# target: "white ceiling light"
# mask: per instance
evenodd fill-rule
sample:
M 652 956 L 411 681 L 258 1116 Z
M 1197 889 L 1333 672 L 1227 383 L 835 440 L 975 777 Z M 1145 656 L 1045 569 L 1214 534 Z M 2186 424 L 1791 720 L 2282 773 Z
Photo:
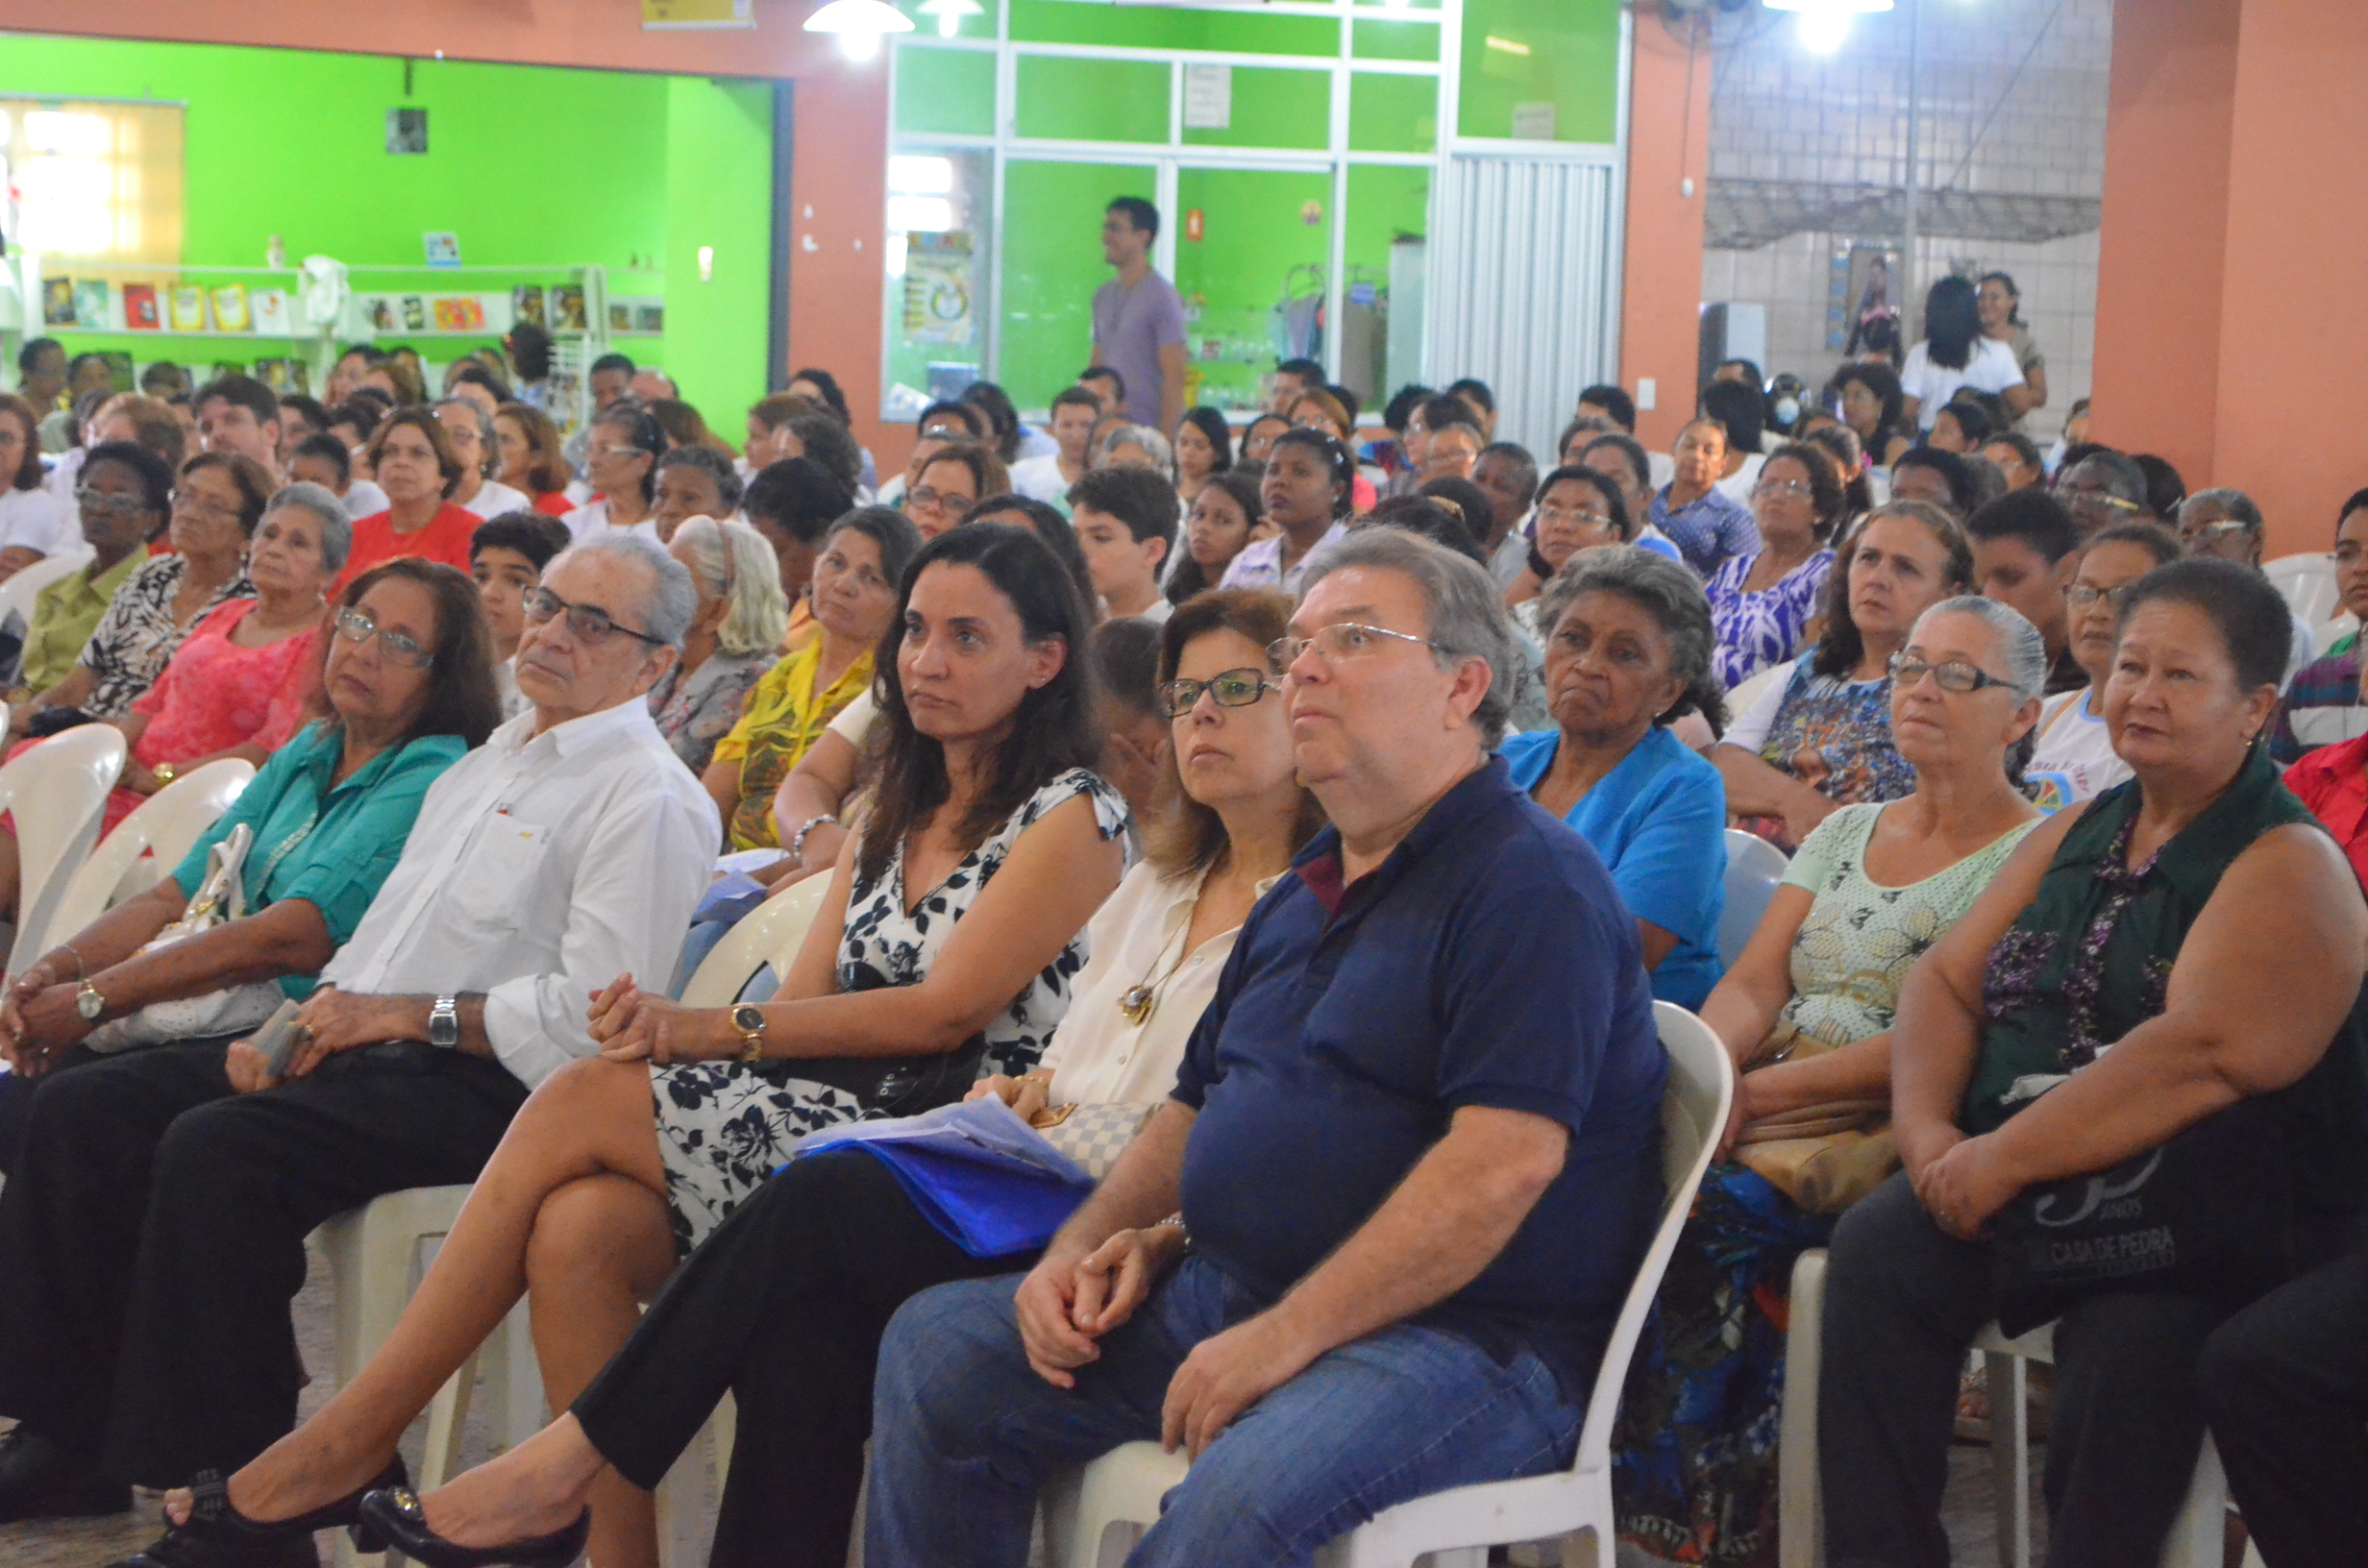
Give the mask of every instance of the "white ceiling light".
M 805 31 L 839 35 L 842 51 L 851 60 L 869 60 L 877 53 L 881 37 L 887 34 L 914 31 L 914 22 L 883 0 L 831 0 L 814 12 L 803 25 Z
M 951 37 L 956 36 L 961 21 L 964 17 L 984 14 L 984 9 L 978 0 L 925 0 L 917 9 L 922 15 L 936 16 L 941 37 Z
M 1830 54 L 1838 50 L 1848 36 L 1853 15 L 1892 10 L 1894 0 L 1761 0 L 1767 9 L 1798 12 L 1798 37 L 1803 46 L 1815 53 Z
M 1767 10 L 1808 12 L 1835 12 L 1849 14 L 1888 12 L 1893 9 L 1894 0 L 1761 0 Z

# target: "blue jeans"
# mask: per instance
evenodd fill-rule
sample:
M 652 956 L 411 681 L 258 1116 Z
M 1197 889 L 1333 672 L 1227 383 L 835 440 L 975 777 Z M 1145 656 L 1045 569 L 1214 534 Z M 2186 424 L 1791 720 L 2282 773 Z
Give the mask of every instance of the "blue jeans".
M 1201 1258 L 1190 1257 L 1172 1273 L 1129 1323 L 1103 1338 L 1101 1359 L 1079 1371 L 1075 1390 L 1056 1389 L 1027 1367 L 1015 1319 L 1016 1276 L 946 1285 L 913 1296 L 889 1324 L 877 1369 L 865 1556 L 872 1568 L 1023 1568 L 1038 1489 L 1053 1474 L 1133 1440 L 1157 1439 L 1167 1384 L 1192 1347 L 1265 1306 Z M 1164 1501 L 1162 1516 L 1129 1559 L 1131 1568 L 1307 1564 L 1318 1547 L 1395 1504 L 1460 1485 L 1542 1474 L 1570 1463 L 1584 1409 L 1565 1399 L 1549 1367 L 1524 1349 L 1504 1366 L 1466 1337 L 1399 1323 L 1327 1354 L 1234 1420 Z

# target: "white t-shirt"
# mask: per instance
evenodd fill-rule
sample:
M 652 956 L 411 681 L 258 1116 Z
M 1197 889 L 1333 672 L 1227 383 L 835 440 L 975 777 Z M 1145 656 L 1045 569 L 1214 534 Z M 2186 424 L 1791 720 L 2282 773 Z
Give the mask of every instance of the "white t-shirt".
M 622 528 L 610 524 L 606 500 L 603 498 L 595 500 L 567 513 L 561 520 L 568 527 L 576 543 L 586 543 L 616 532 L 633 533 L 657 543 L 655 520 L 649 518 Z
M 1764 465 L 1765 457 L 1761 453 L 1748 453 L 1744 457 L 1742 466 L 1734 474 L 1715 481 L 1714 489 L 1749 511 L 1751 503 L 1751 493 Z
M 1930 361 L 1928 342 L 1918 342 L 1909 352 L 1900 377 L 1905 395 L 1919 400 L 1918 421 L 1920 429 L 1930 431 L 1940 408 L 1961 388 L 1969 386 L 1979 392 L 1996 394 L 2026 383 L 2010 344 L 1995 339 L 1976 338 L 1966 363 L 1961 370 L 1940 366 Z
M 2026 781 L 2038 786 L 2032 796 L 2042 809 L 2050 812 L 2092 798 L 2129 778 L 2133 771 L 2112 749 L 2109 730 L 2101 716 L 2087 711 L 2088 688 L 2045 698 L 2035 731 L 2035 754 L 2025 771 Z
M 1061 474 L 1057 450 L 1051 454 L 1022 459 L 1011 466 L 1009 472 L 1012 489 L 1023 496 L 1065 508 L 1070 482 Z
M 358 478 L 351 482 L 341 502 L 349 519 L 356 521 L 388 511 L 391 503 L 382 489 L 370 480 Z
M 43 486 L 28 490 L 12 488 L 0 494 L 0 548 L 25 547 L 46 555 L 82 545 L 77 508 Z
M 860 750 L 867 740 L 871 727 L 878 717 L 877 703 L 872 688 L 868 688 L 851 700 L 829 722 L 826 728 Z
M 482 519 L 488 519 L 507 512 L 532 509 L 531 500 L 521 492 L 497 480 L 487 479 L 481 486 L 477 495 L 468 502 L 459 503 L 464 509 Z
M 1798 660 L 1771 667 L 1757 676 L 1764 682 L 1748 707 L 1733 718 L 1721 740 L 1757 755 L 1761 751 L 1781 707 Z

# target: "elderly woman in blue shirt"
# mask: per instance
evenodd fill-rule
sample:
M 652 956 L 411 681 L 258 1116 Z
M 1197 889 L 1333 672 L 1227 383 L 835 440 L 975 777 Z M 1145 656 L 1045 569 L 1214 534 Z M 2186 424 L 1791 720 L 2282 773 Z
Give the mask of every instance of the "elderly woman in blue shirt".
M 1557 727 L 1511 737 L 1502 748 L 1514 781 L 1586 838 L 1603 861 L 1639 928 L 1655 997 L 1697 1010 L 1721 976 L 1715 935 L 1723 907 L 1725 796 L 1717 770 L 1671 733 L 1671 723 L 1696 711 L 1716 730 L 1724 725 L 1724 699 L 1711 664 L 1717 642 L 1700 582 L 1679 563 L 1635 546 L 1612 546 L 1578 553 L 1548 581 L 1539 599 L 1546 701 Z
M 403 557 L 365 573 L 342 595 L 322 667 L 322 714 L 269 758 L 232 809 L 200 838 L 171 877 L 104 915 L 27 968 L 0 1003 L 0 1050 L 25 1080 L 93 1058 L 84 1041 L 98 1027 L 158 1002 L 201 996 L 229 987 L 274 981 L 292 998 L 308 994 L 321 967 L 349 937 L 399 857 L 430 783 L 488 735 L 500 719 L 490 642 L 470 579 L 449 566 Z M 141 949 L 183 915 L 207 875 L 210 849 L 243 823 L 254 835 L 242 868 L 248 914 L 152 952 Z

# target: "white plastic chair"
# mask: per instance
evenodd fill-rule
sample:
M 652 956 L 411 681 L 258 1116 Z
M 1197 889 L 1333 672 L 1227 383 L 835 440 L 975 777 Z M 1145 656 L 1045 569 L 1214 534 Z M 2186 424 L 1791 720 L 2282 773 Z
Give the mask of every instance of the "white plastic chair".
M 2318 625 L 2314 634 L 2314 649 L 2318 655 L 2325 656 L 2336 642 L 2360 630 L 2360 624 L 2357 618 L 2347 611 Z
M 1779 1562 L 1782 1568 L 1819 1568 L 1825 1562 L 1818 1466 L 1818 1380 L 1821 1364 L 1821 1325 L 1828 1255 L 1825 1249 L 1810 1249 L 1797 1259 L 1791 1280 L 1788 1323 L 1786 1382 L 1779 1445 Z M 1974 1345 L 1984 1356 L 1991 1416 L 1991 1452 L 1996 1531 L 2002 1568 L 2032 1568 L 2030 1461 L 2026 1410 L 2028 1362 L 2052 1362 L 2052 1323 L 2009 1340 L 1992 1322 L 1978 1333 Z M 2187 1495 L 2163 1545 L 2162 1568 L 2221 1568 L 2228 1489 L 2215 1449 L 2208 1433 L 2203 1441 Z
M 1722 966 L 1731 967 L 1738 961 L 1764 915 L 1773 894 L 1787 873 L 1788 863 L 1783 852 L 1762 838 L 1731 827 L 1724 832 L 1728 865 L 1724 876 L 1725 902 L 1717 931 L 1717 946 Z
M 1726 1118 L 1734 1088 L 1734 1072 L 1723 1044 L 1699 1018 L 1671 1003 L 1655 1003 L 1656 1024 L 1670 1068 L 1663 1105 L 1665 1197 L 1660 1225 L 1623 1304 L 1596 1378 L 1571 1468 L 1542 1476 L 1458 1487 L 1394 1507 L 1321 1549 L 1318 1559 L 1328 1568 L 1407 1568 L 1427 1554 L 1438 1568 L 1481 1568 L 1491 1546 L 1562 1538 L 1566 1568 L 1612 1568 L 1616 1551 L 1609 1445 L 1630 1359 Z M 1160 1500 L 1186 1473 L 1184 1458 L 1164 1454 L 1155 1442 L 1125 1445 L 1084 1467 L 1071 1482 L 1048 1489 L 1045 1512 L 1048 1560 L 1055 1568 L 1098 1568 L 1110 1526 L 1147 1528 L 1158 1518 Z M 1132 1546 L 1110 1543 L 1121 1557 Z
M 2338 614 L 2341 606 L 2331 557 L 2327 552 L 2308 552 L 2284 556 L 2263 563 L 2262 572 L 2286 600 L 2295 614 L 2313 627 Z
M 1788 662 L 1759 671 L 1727 693 L 1727 703 L 1730 719 L 1739 718 L 1780 676 L 1788 678 L 1793 666 Z
M 734 925 L 699 967 L 684 988 L 680 1002 L 687 1007 L 713 1008 L 730 1006 L 758 969 L 768 964 L 784 977 L 827 893 L 829 878 L 819 874 L 804 879 L 777 896 L 768 898 Z
M 230 810 L 257 771 L 244 759 L 224 758 L 176 779 L 133 811 L 96 847 L 68 881 L 51 914 L 49 925 L 37 951 L 54 950 L 112 906 L 139 894 L 170 873 L 201 836 Z
M 89 723 L 49 738 L 0 768 L 0 809 L 13 815 L 20 868 L 17 926 L 8 968 L 12 977 L 39 956 L 54 912 L 68 881 L 94 845 L 108 795 L 118 779 L 128 750 L 122 733 L 111 724 Z
M 94 557 L 94 551 L 85 546 L 43 556 L 20 570 L 0 586 L 0 627 L 12 613 L 30 629 L 36 599 L 40 590 L 86 567 Z

